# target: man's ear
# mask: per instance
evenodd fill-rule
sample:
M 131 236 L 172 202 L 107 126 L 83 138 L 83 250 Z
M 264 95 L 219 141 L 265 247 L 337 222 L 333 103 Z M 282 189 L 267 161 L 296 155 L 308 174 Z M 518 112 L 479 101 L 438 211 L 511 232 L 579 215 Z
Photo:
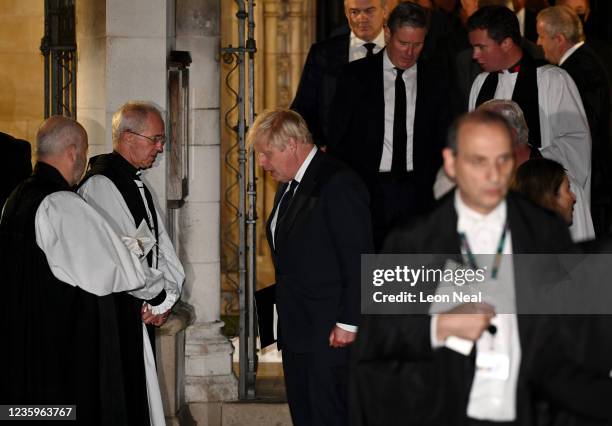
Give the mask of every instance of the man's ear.
M 297 142 L 295 139 L 291 138 L 289 138 L 286 144 L 285 149 L 289 149 L 291 153 L 292 152 L 295 152 L 297 149 Z
M 500 44 L 500 46 L 504 52 L 508 52 L 512 48 L 514 44 L 513 40 L 509 37 L 506 37 Z
M 75 144 L 72 144 L 68 146 L 65 152 L 68 159 L 73 163 L 77 162 L 76 161 L 77 155 L 77 148 Z
M 385 23 L 384 26 L 384 34 L 385 44 L 388 44 L 390 40 L 391 36 L 391 32 L 389 28 Z
M 445 172 L 450 178 L 455 179 L 455 153 L 449 148 L 444 148 L 442 152 L 443 160 L 443 165 Z

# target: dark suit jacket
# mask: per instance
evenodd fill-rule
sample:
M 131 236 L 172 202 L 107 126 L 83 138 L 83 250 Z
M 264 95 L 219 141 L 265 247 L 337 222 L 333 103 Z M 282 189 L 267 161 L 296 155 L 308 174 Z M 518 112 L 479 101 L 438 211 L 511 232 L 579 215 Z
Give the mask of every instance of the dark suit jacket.
M 291 109 L 301 114 L 306 121 L 317 145 L 322 146 L 327 145 L 329 141 L 329 121 L 331 104 L 335 91 L 337 78 L 342 68 L 348 61 L 350 32 L 341 34 L 312 45 L 306 60 L 296 95 L 291 105 Z
M 354 415 L 350 425 L 368 425 L 463 426 L 467 423 L 466 410 L 474 372 L 474 356 L 466 357 L 446 348 L 433 350 L 431 346 L 429 315 L 399 315 L 391 316 L 373 315 L 363 317 L 354 349 L 355 353 L 350 413 Z M 384 253 L 460 254 L 460 241 L 456 230 L 457 222 L 453 191 L 443 199 L 431 215 L 422 220 L 394 230 L 389 235 L 384 248 Z M 514 253 L 556 253 L 572 244 L 567 227 L 558 217 L 513 194 L 507 196 L 507 215 Z M 527 384 L 543 333 L 555 329 L 549 315 L 518 316 L 519 333 L 522 351 L 517 393 L 517 419 L 519 425 L 530 425 L 532 420 L 531 392 Z M 521 304 L 523 299 L 521 290 L 529 280 L 530 270 L 518 266 L 516 259 L 514 263 L 517 304 Z
M 383 151 L 384 135 L 384 117 L 385 111 L 383 77 L 383 49 L 378 54 L 347 64 L 338 80 L 338 84 L 332 110 L 331 142 L 329 146 L 329 152 L 341 159 L 355 170 L 364 179 L 371 192 L 375 183 Z M 432 188 L 436 173 L 441 163 L 441 151 L 445 143 L 449 117 L 448 110 L 448 80 L 445 68 L 434 62 L 418 61 L 417 77 L 417 91 L 414 122 L 413 145 L 414 172 L 418 188 L 423 192 L 418 198 L 425 199 L 433 199 Z
M 537 43 L 538 36 L 536 27 L 537 21 L 537 13 L 531 10 L 526 8 L 525 11 L 524 34 L 524 38 L 532 42 L 533 43 Z
M 276 277 L 276 299 L 279 318 L 278 329 L 279 346 L 295 352 L 310 352 L 329 347 L 329 335 L 336 322 L 358 325 L 360 315 L 360 254 L 373 252 L 367 191 L 360 179 L 347 167 L 319 150 L 309 165 L 283 218 L 277 225 L 277 238 L 275 247 L 272 243 L 270 224 L 287 184 L 280 184 L 276 196 L 275 205 L 267 224 L 268 240 L 272 251 Z
M 31 175 L 32 171 L 31 158 L 31 149 L 30 145 L 27 141 L 16 139 L 9 135 L 0 132 L 0 148 L 2 151 L 0 167 L 0 213 L 6 200 L 15 187 L 21 182 Z
M 591 197 L 592 205 L 603 204 L 608 205 L 608 209 L 612 209 L 612 197 L 610 193 L 612 178 L 612 150 L 610 126 L 610 85 L 605 68 L 595 53 L 588 44 L 584 44 L 573 53 L 561 66 L 572 77 L 580 93 L 588 121 L 592 139 L 592 192 Z M 605 231 L 597 223 L 596 228 L 598 236 Z M 598 211 L 594 209 L 594 223 L 599 220 Z

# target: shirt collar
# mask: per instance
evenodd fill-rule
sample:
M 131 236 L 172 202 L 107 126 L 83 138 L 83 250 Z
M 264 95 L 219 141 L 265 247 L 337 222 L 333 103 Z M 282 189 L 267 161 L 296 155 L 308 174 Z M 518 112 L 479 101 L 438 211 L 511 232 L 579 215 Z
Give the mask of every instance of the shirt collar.
M 577 43 L 565 52 L 561 58 L 559 62 L 559 66 L 561 66 L 571 55 L 572 54 L 586 42 L 582 41 Z
M 385 49 L 383 56 L 383 71 L 392 71 L 395 76 L 396 70 L 395 72 L 395 67 L 389 58 L 387 49 Z M 413 65 L 413 66 L 409 68 L 404 71 L 403 77 L 406 78 L 406 77 L 416 73 L 417 69 L 418 62 Z
M 462 199 L 459 190 L 457 189 L 454 196 L 454 205 L 458 216 L 457 229 L 460 232 L 467 232 L 472 230 L 476 227 L 485 225 L 499 227 L 500 230 L 506 221 L 507 214 L 506 201 L 505 199 L 488 214 L 482 214 L 467 206 Z
M 357 37 L 352 30 L 350 33 L 350 47 L 355 47 L 362 46 L 368 42 Z M 384 32 L 382 29 L 379 33 L 371 42 L 376 44 L 379 49 L 385 48 Z
M 298 170 L 294 178 L 292 179 L 300 183 L 308 167 L 315 155 L 318 149 L 317 148 L 315 144 Z

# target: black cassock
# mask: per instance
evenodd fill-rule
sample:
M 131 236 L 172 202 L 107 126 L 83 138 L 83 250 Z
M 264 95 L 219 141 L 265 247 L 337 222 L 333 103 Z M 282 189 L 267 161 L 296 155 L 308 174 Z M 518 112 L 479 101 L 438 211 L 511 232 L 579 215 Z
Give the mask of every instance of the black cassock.
M 55 192 L 69 190 L 68 185 L 55 168 L 39 162 L 32 176 L 20 185 L 8 199 L 0 227 L 0 267 L 3 275 L 0 283 L 3 299 L 0 320 L 2 327 L 3 344 L 0 350 L 0 404 L 68 404 L 77 406 L 77 422 L 71 421 L 66 424 L 100 425 L 130 425 L 127 419 L 121 360 L 117 350 L 119 346 L 117 321 L 112 313 L 115 308 L 113 296 L 98 297 L 83 290 L 58 280 L 53 275 L 43 252 L 36 243 L 35 226 L 36 213 L 44 198 Z

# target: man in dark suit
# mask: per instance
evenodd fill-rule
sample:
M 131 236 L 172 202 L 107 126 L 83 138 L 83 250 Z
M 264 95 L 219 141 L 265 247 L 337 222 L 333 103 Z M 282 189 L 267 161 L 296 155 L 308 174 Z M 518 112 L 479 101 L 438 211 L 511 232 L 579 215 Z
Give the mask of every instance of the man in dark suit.
M 605 69 L 596 54 L 585 40 L 581 21 L 571 8 L 564 6 L 555 6 L 543 10 L 538 14 L 537 27 L 539 35 L 538 43 L 543 47 L 547 61 L 566 70 L 576 84 L 583 103 L 592 138 L 591 212 L 597 237 L 608 233 L 612 224 L 612 182 L 610 166 L 612 162 L 612 153 L 610 137 L 610 85 Z
M 546 316 L 519 316 L 484 303 L 463 305 L 433 315 L 371 315 L 363 317 L 355 347 L 356 360 L 351 399 L 352 425 L 417 425 L 422 426 L 529 425 L 532 418 L 532 401 L 528 381 L 536 354 L 540 329 L 554 330 Z M 444 151 L 444 165 L 447 173 L 456 180 L 458 189 L 444 198 L 430 216 L 392 231 L 386 241 L 383 253 L 445 254 L 460 262 L 464 254 L 473 269 L 484 269 L 486 279 L 509 285 L 505 289 L 515 295 L 516 312 L 521 310 L 533 283 L 534 268 L 525 268 L 520 258 L 508 255 L 519 253 L 556 253 L 572 245 L 567 226 L 556 216 L 507 191 L 514 163 L 511 131 L 503 117 L 489 111 L 476 111 L 460 119 L 449 135 L 449 145 Z M 496 255 L 484 259 L 471 253 Z M 424 312 L 432 312 L 426 303 Z
M 401 217 L 427 211 L 433 203 L 432 185 L 439 165 L 448 118 L 448 85 L 445 67 L 433 62 L 419 60 L 427 32 L 426 11 L 414 3 L 400 3 L 390 14 L 385 31 L 388 46 L 376 55 L 347 65 L 340 76 L 332 110 L 332 136 L 329 151 L 353 168 L 366 183 L 370 192 L 375 245 L 379 248 L 386 233 L 392 224 Z
M 0 213 L 6 200 L 15 187 L 22 181 L 29 177 L 32 172 L 31 157 L 31 148 L 29 143 L 24 140 L 17 139 L 5 133 L 0 133 L 0 148 L 2 151 L 2 164 L 0 168 Z
M 536 24 L 536 13 L 530 9 L 526 7 L 526 0 L 512 0 L 512 6 L 515 13 L 519 21 L 520 31 L 522 36 L 526 39 L 533 43 L 535 43 L 537 39 Z
M 294 426 L 346 425 L 347 361 L 349 346 L 354 341 L 360 314 L 360 254 L 372 252 L 371 234 L 367 190 L 358 177 L 348 168 L 319 150 L 314 145 L 305 121 L 295 112 L 287 109 L 260 113 L 249 132 L 248 140 L 257 150 L 259 164 L 280 183 L 276 196 L 273 210 L 267 224 L 267 236 L 272 251 L 276 280 L 276 303 L 278 314 L 278 344 L 282 352 L 284 374 L 288 401 Z
M 305 119 L 317 145 L 326 146 L 329 142 L 329 119 L 331 104 L 336 88 L 336 80 L 343 66 L 347 63 L 378 52 L 384 47 L 383 25 L 387 10 L 385 0 L 344 0 L 345 13 L 349 24 L 350 31 L 344 31 L 328 39 L 312 45 L 306 59 L 299 86 L 292 104 L 291 109 L 301 114 Z

